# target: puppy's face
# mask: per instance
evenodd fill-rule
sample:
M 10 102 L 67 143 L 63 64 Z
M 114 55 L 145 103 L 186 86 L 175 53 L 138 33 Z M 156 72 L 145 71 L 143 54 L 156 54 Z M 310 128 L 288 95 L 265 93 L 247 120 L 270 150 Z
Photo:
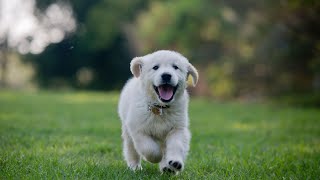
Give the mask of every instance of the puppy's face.
M 142 87 L 146 90 L 147 94 L 146 95 L 159 102 L 164 104 L 168 104 L 172 102 L 181 96 L 187 86 L 187 78 L 189 74 L 193 77 L 194 86 L 196 83 L 198 78 L 198 74 L 195 68 L 189 63 L 187 59 L 180 54 L 175 52 L 171 51 L 162 50 L 142 57 L 138 57 L 133 59 L 131 63 L 131 70 L 135 77 L 139 78 L 142 82 Z

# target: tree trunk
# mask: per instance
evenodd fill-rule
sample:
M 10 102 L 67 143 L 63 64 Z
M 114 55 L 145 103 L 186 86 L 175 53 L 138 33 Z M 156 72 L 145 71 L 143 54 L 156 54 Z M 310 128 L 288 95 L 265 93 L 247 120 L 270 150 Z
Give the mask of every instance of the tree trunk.
M 8 55 L 8 50 L 7 45 L 8 44 L 4 43 L 1 48 L 0 53 L 0 73 L 1 71 L 0 80 L 0 88 L 5 88 L 7 84 L 6 85 L 6 81 L 7 77 L 6 78 L 7 72 L 8 57 L 7 53 Z

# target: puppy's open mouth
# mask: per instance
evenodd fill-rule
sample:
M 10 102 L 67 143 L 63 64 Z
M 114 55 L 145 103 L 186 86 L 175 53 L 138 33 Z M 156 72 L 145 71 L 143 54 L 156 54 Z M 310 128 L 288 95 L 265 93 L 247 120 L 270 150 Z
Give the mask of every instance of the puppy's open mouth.
M 155 86 L 154 87 L 154 88 L 160 100 L 164 102 L 170 102 L 173 98 L 177 89 L 178 86 L 173 86 L 169 84 L 161 84 L 163 85 Z

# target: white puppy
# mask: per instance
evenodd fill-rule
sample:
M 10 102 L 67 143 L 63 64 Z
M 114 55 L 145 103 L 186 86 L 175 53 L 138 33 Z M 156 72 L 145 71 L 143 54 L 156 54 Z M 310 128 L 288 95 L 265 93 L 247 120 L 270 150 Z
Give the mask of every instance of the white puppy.
M 183 170 L 185 161 L 189 148 L 189 144 L 191 136 L 189 131 L 188 106 L 189 97 L 186 90 L 188 75 L 192 76 L 194 86 L 196 85 L 198 78 L 197 70 L 191 65 L 185 57 L 176 52 L 165 50 L 161 50 L 142 57 L 137 57 L 132 60 L 130 69 L 134 77 L 127 82 L 122 91 L 120 98 L 118 110 L 122 123 L 123 153 L 128 166 L 133 170 L 141 169 L 140 158 L 153 163 L 159 163 L 161 172 L 166 171 L 176 173 Z

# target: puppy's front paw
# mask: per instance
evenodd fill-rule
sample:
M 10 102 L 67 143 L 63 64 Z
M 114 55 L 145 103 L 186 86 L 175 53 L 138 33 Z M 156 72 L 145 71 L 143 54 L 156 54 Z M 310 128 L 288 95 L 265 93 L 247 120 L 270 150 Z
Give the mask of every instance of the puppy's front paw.
M 182 171 L 183 167 L 183 163 L 179 161 L 175 160 L 169 160 L 166 166 L 162 168 L 162 172 L 169 173 L 177 174 L 178 172 Z
M 178 171 L 181 171 L 183 166 L 183 164 L 181 162 L 177 161 L 171 161 L 173 160 L 169 161 L 169 164 L 170 166 Z
M 163 174 L 164 173 L 170 173 L 175 174 L 176 172 L 175 171 L 170 169 L 171 168 L 165 167 L 162 169 Z

